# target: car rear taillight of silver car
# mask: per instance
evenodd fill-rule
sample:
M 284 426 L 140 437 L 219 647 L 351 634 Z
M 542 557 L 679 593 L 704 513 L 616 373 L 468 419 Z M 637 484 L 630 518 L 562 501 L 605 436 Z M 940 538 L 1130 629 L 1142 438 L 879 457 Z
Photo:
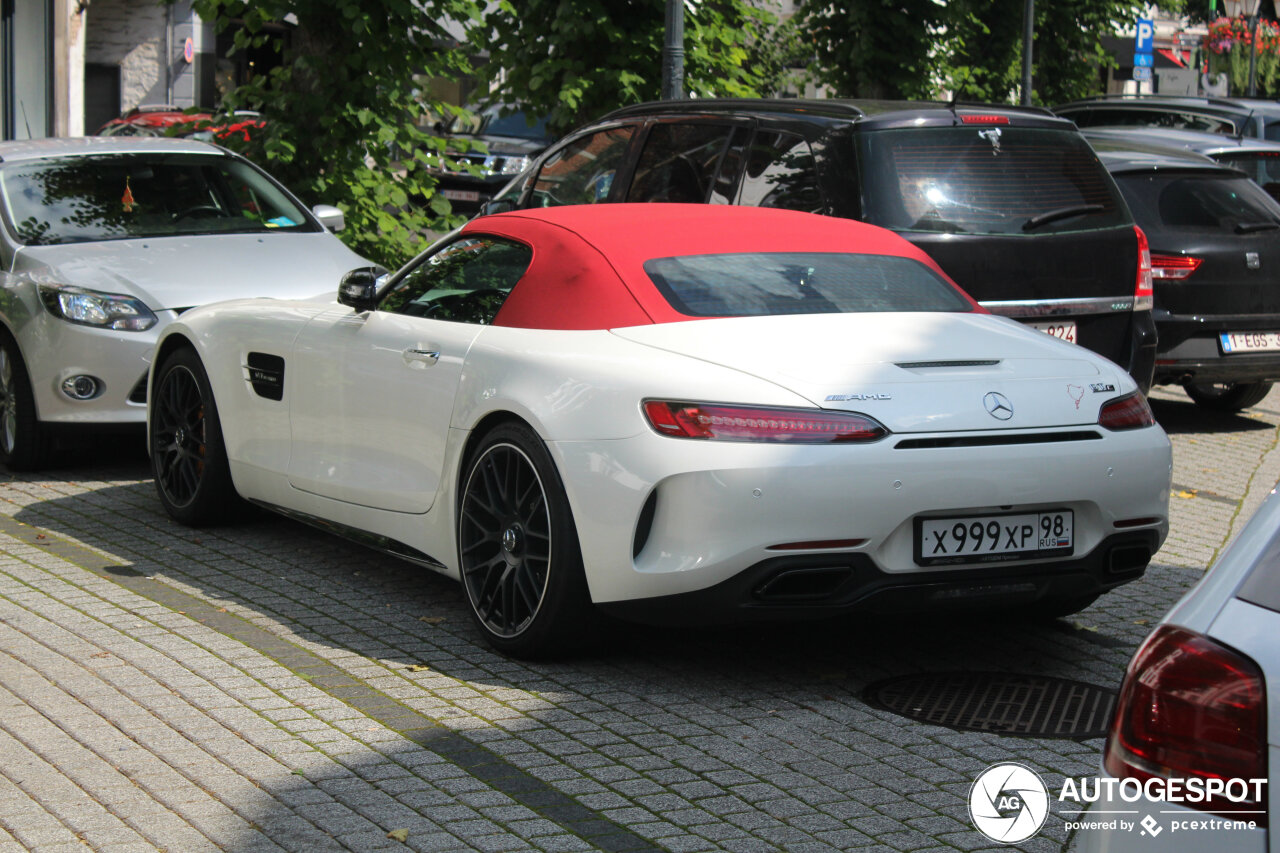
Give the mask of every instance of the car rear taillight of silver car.
M 1265 686 L 1262 672 L 1252 660 L 1200 634 L 1176 626 L 1162 625 L 1147 639 L 1129 665 L 1104 753 L 1104 765 L 1108 773 L 1117 778 L 1176 780 L 1184 791 L 1183 805 L 1267 826 L 1267 804 L 1253 780 L 1266 779 L 1266 735 Z
M 1138 247 L 1138 263 L 1134 294 L 1134 310 L 1152 310 L 1154 306 L 1153 291 L 1153 273 L 1152 258 L 1148 240 L 1142 229 L 1135 225 L 1134 229 L 1136 234 Z

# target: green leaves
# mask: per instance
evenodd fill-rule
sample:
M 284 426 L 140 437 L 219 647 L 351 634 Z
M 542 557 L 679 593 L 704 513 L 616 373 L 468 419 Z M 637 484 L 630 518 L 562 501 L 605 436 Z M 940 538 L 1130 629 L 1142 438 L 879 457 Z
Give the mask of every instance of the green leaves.
M 429 130 L 432 121 L 455 111 L 428 92 L 426 80 L 454 78 L 470 69 L 465 52 L 444 44 L 440 20 L 474 21 L 477 5 L 467 0 L 384 0 L 375 6 L 356 0 L 194 0 L 195 11 L 224 30 L 234 18 L 244 23 L 235 36 L 236 51 L 276 44 L 281 62 L 267 74 L 260 74 L 228 93 L 215 123 L 228 123 L 233 109 L 260 110 L 265 124 L 246 141 L 226 141 L 270 171 L 310 205 L 327 202 L 343 209 L 348 225 L 339 236 L 359 253 L 392 269 L 418 253 L 433 232 L 446 230 L 461 220 L 434 191 L 435 181 L 424 168 L 425 152 L 437 152 L 442 143 Z M 278 25 L 283 20 L 297 21 L 287 39 L 280 39 Z
M 1023 0 L 857 0 L 799 0 L 797 17 L 801 36 L 811 41 L 816 53 L 819 78 L 843 97 L 934 99 L 950 91 L 969 101 L 1017 102 L 1021 81 Z M 1101 38 L 1116 34 L 1124 22 L 1132 22 L 1144 7 L 1128 0 L 1056 0 L 1036 4 L 1033 80 L 1035 104 L 1055 104 L 1097 91 L 1100 71 L 1111 60 L 1101 48 Z
M 665 0 L 632 0 L 624 3 L 601 0 L 525 0 L 517 5 L 503 1 L 473 33 L 472 47 L 490 54 L 490 65 L 503 71 L 490 100 L 527 106 L 532 112 L 548 115 L 552 131 L 562 133 L 618 107 L 660 97 Z M 778 64 L 767 60 L 776 19 L 751 0 L 701 0 L 695 13 L 685 12 L 685 83 L 688 91 L 705 96 L 725 95 L 744 96 L 770 94 L 775 88 Z

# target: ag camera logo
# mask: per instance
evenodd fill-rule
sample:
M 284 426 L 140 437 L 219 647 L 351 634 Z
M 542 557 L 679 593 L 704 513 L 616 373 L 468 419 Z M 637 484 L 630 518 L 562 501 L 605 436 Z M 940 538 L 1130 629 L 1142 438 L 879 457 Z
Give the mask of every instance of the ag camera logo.
M 1017 763 L 1001 763 L 990 767 L 977 777 L 970 790 L 968 806 L 971 819 L 975 827 L 992 841 L 1002 844 L 1015 844 L 1036 835 L 1043 826 L 1049 811 L 1049 797 L 1047 788 L 1041 777 L 1032 769 Z

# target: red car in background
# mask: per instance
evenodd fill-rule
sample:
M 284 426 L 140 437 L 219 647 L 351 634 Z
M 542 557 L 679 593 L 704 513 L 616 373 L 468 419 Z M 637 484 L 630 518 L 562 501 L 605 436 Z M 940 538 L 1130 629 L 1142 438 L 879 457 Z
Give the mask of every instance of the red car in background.
M 96 135 L 109 136 L 146 136 L 161 137 L 168 136 L 191 137 L 215 143 L 232 138 L 248 139 L 252 129 L 263 127 L 264 123 L 256 111 L 238 111 L 233 114 L 236 121 L 220 126 L 209 126 L 214 116 L 207 112 L 189 112 L 174 105 L 143 105 L 134 108 L 117 118 L 111 120 L 98 129 Z

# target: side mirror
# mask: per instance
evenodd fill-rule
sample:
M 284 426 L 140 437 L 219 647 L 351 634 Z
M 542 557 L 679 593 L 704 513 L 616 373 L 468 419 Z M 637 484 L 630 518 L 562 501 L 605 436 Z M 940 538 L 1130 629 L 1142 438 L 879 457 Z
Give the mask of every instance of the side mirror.
M 516 200 L 510 197 L 503 197 L 494 199 L 484 203 L 480 209 L 480 215 L 488 215 L 512 211 L 516 210 Z
M 324 227 L 332 232 L 337 232 L 345 229 L 345 216 L 342 210 L 332 205 L 318 204 L 312 208 L 312 212 Z
M 356 268 L 343 275 L 338 290 L 338 302 L 359 312 L 372 311 L 376 305 L 376 296 L 380 285 L 385 279 L 387 271 L 380 266 Z

